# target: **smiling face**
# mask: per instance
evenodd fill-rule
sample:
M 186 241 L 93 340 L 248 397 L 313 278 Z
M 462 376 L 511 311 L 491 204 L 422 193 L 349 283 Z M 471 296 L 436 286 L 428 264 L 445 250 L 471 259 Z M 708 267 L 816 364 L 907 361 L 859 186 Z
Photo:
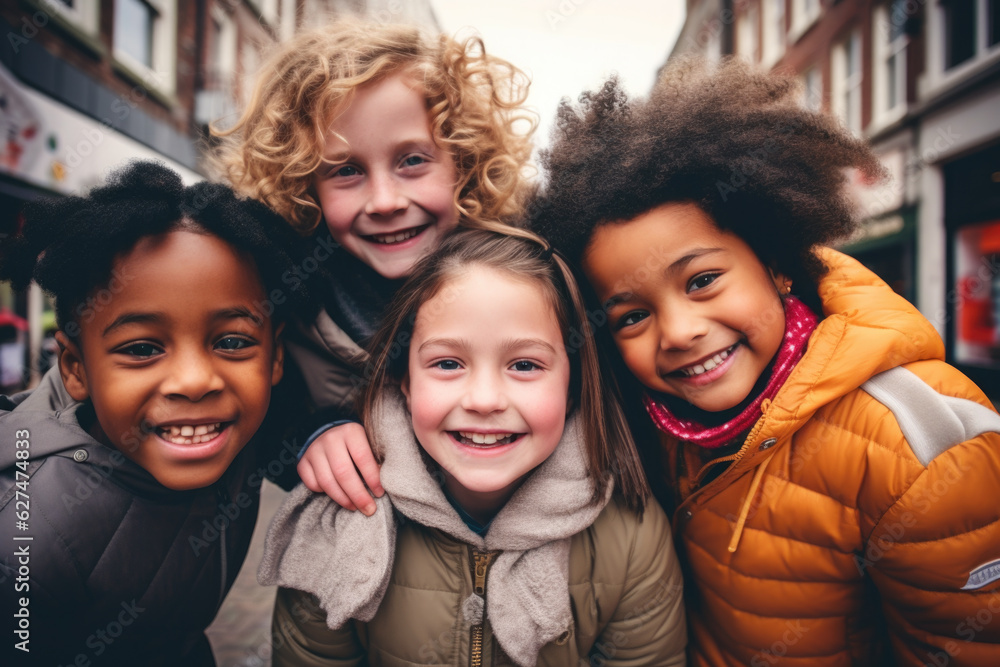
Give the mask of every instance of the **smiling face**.
M 254 264 L 218 237 L 185 231 L 144 238 L 115 265 L 116 280 L 107 289 L 108 299 L 95 299 L 95 307 L 81 312 L 79 346 L 59 333 L 64 348 L 59 359 L 64 381 L 74 400 L 92 399 L 97 419 L 93 434 L 148 471 L 165 487 L 180 490 L 204 487 L 218 480 L 260 425 L 268 407 L 271 388 L 282 376 L 282 352 L 270 319 L 255 317 L 266 297 Z
M 567 410 L 570 365 L 557 317 L 548 295 L 538 285 L 492 269 L 472 267 L 446 283 L 418 311 L 410 347 L 408 373 L 403 385 L 417 441 L 444 471 L 446 488 L 465 509 L 475 516 L 489 517 L 506 502 L 526 475 L 550 456 L 562 436 Z
M 708 412 L 733 408 L 745 399 L 778 350 L 784 333 L 784 313 L 777 287 L 785 282 L 783 276 L 771 274 L 747 244 L 734 234 L 720 230 L 709 216 L 693 203 L 672 203 L 655 208 L 627 222 L 602 225 L 596 229 L 584 255 L 583 268 L 601 302 L 605 304 L 614 340 L 629 370 L 649 389 L 675 396 Z
M 345 110 L 333 120 L 328 132 L 324 156 L 327 160 L 317 171 L 315 185 L 325 221 L 334 239 L 352 254 L 386 278 L 406 277 L 419 258 L 436 248 L 443 235 L 458 224 L 458 213 L 454 200 L 457 178 L 453 157 L 436 144 L 431 128 L 424 95 L 411 77 L 399 74 L 358 90 Z

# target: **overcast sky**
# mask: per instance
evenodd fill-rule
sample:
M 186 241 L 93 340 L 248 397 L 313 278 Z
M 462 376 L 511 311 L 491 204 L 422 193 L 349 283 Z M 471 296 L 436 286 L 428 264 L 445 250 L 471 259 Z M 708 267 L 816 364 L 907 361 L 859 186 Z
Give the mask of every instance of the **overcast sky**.
M 575 98 L 584 90 L 596 87 L 612 72 L 618 72 L 628 91 L 646 94 L 654 82 L 655 72 L 665 61 L 683 22 L 685 1 L 681 0 L 449 0 L 431 0 L 442 29 L 451 35 L 475 30 L 481 35 L 488 51 L 508 60 L 526 72 L 532 79 L 529 103 L 540 115 L 540 125 L 534 141 L 540 145 L 547 143 L 558 103 L 562 97 Z

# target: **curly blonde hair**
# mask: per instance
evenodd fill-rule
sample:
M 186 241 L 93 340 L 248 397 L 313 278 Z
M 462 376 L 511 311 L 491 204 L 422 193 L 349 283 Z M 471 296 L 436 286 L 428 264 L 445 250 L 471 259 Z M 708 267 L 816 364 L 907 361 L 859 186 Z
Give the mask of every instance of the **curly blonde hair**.
M 248 106 L 231 129 L 210 128 L 219 142 L 212 162 L 241 194 L 264 202 L 304 235 L 315 229 L 323 218 L 314 187 L 314 173 L 322 163 L 329 122 L 348 105 L 359 86 L 375 83 L 400 72 L 413 73 L 422 84 L 434 137 L 453 157 L 459 178 L 454 201 L 464 225 L 499 219 L 513 222 L 519 217 L 532 190 L 526 167 L 531 154 L 530 138 L 537 120 L 523 108 L 528 86 L 527 76 L 509 62 L 487 54 L 480 38 L 472 37 L 460 42 L 444 35 L 432 39 L 414 27 L 345 20 L 299 35 L 283 45 L 261 68 Z

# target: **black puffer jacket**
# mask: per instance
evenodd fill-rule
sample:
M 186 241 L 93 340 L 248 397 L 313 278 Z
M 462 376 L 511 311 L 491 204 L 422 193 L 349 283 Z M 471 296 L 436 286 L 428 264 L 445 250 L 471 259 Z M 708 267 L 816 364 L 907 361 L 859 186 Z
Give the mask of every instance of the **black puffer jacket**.
M 262 479 L 294 471 L 296 450 L 292 442 L 265 458 L 255 445 L 248 445 L 216 484 L 204 489 L 177 492 L 163 487 L 148 473 L 118 452 L 95 441 L 80 425 L 94 418 L 91 405 L 72 401 L 54 368 L 35 391 L 0 400 L 0 613 L 3 640 L 0 665 L 211 665 L 215 663 L 203 630 L 211 623 L 245 558 L 256 519 Z M 16 648 L 26 638 L 30 654 Z

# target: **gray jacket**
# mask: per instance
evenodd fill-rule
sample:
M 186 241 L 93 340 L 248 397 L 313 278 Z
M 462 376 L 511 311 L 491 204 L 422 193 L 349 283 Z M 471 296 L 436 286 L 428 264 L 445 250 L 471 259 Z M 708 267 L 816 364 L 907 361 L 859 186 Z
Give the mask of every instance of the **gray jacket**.
M 210 624 L 243 563 L 256 520 L 262 476 L 270 464 L 274 473 L 279 465 L 294 471 L 295 453 L 282 451 L 269 462 L 249 444 L 217 483 L 201 490 L 175 491 L 162 486 L 150 474 L 117 451 L 94 440 L 80 425 L 94 419 L 90 402 L 76 403 L 66 392 L 57 369 L 52 369 L 34 391 L 0 399 L 0 542 L 6 545 L 0 554 L 0 614 L 8 623 L 25 608 L 28 614 L 24 635 L 8 635 L 0 654 L 0 664 L 53 664 L 210 665 L 215 663 L 203 630 Z M 27 653 L 14 646 L 27 638 Z

